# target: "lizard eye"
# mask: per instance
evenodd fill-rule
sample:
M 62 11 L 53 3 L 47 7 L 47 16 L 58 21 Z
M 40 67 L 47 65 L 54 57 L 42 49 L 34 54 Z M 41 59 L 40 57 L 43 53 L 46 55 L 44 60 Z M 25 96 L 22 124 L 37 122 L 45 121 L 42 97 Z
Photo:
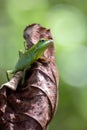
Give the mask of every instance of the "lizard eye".
M 43 42 L 46 40 L 44 39 L 39 40 L 42 42 Z

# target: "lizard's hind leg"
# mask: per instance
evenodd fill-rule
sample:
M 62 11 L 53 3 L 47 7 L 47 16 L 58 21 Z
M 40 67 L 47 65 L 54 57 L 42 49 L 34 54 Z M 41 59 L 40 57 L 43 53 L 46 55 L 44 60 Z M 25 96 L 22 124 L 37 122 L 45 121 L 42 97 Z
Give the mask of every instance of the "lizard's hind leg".
M 26 68 L 23 72 L 22 83 L 23 86 L 25 82 L 26 70 L 27 70 Z
M 12 72 L 13 71 L 9 70 L 7 71 L 6 72 L 6 76 L 8 81 L 10 81 L 9 74 L 12 74 Z

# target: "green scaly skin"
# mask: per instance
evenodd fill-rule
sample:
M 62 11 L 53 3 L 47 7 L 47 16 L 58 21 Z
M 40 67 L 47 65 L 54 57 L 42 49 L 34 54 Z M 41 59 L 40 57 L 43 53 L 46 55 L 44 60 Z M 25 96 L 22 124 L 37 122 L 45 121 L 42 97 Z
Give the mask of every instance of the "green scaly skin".
M 19 58 L 14 70 L 10 70 L 6 72 L 7 76 L 8 81 L 9 79 L 9 74 L 14 74 L 19 71 L 24 71 L 28 69 L 32 63 L 33 63 L 40 58 L 41 58 L 41 57 L 46 49 L 52 44 L 53 40 L 40 40 L 37 44 L 33 45 L 29 50 L 25 51 L 25 53 L 19 52 Z

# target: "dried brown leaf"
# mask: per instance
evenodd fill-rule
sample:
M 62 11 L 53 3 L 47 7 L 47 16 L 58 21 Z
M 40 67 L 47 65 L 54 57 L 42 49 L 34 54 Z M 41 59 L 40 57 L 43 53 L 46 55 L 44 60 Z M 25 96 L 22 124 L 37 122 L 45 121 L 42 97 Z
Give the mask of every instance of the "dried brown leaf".
M 24 86 L 19 85 L 16 91 L 15 92 L 9 89 L 3 88 L 2 89 L 0 93 L 0 129 L 3 130 L 28 130 L 47 130 L 47 127 L 54 115 L 56 110 L 58 100 L 57 91 L 57 87 L 59 83 L 57 70 L 56 67 L 54 52 L 54 43 L 45 51 L 43 56 L 45 60 L 40 59 L 33 64 L 31 66 L 27 71 L 26 73 L 25 82 Z M 32 45 L 37 43 L 39 40 L 43 38 L 48 39 L 52 39 L 52 36 L 50 30 L 45 28 L 38 24 L 33 24 L 31 25 L 26 27 L 24 31 L 24 37 L 27 43 L 27 49 L 29 49 Z

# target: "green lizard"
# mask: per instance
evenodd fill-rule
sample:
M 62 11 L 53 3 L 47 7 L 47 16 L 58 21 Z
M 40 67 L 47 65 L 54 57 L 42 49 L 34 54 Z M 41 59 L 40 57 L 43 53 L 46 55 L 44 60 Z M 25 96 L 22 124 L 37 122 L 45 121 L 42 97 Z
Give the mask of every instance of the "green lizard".
M 46 49 L 48 48 L 53 41 L 54 40 L 40 40 L 37 44 L 33 45 L 30 49 L 25 51 L 24 53 L 19 51 L 19 58 L 14 70 L 9 70 L 6 72 L 8 81 L 9 79 L 9 74 L 14 74 L 19 71 L 24 71 L 25 72 L 30 66 L 30 65 L 40 58 L 41 58 L 41 57 Z

